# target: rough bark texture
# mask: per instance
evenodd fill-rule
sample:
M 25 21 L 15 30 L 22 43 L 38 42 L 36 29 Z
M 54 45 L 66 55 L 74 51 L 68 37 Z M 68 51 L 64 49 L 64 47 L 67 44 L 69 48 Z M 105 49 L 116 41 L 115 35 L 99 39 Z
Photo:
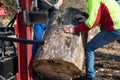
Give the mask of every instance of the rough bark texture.
M 64 27 L 63 24 L 75 23 L 74 20 L 74 19 L 79 12 L 76 12 L 78 11 L 72 8 L 68 8 L 63 14 L 62 19 L 59 20 L 59 16 L 58 11 L 53 12 L 51 18 L 51 20 L 48 26 L 49 26 L 46 30 L 45 34 L 44 35 L 43 39 L 45 42 L 45 44 L 38 49 L 40 50 L 38 50 L 35 58 L 33 62 L 33 68 L 37 74 L 39 74 L 43 77 L 47 78 L 47 80 L 71 80 L 76 77 L 77 77 L 82 73 L 84 58 L 84 51 L 83 42 L 84 44 L 83 35 L 85 35 L 81 33 L 78 35 L 69 34 L 64 32 L 63 27 Z M 62 20 L 62 24 L 61 22 Z

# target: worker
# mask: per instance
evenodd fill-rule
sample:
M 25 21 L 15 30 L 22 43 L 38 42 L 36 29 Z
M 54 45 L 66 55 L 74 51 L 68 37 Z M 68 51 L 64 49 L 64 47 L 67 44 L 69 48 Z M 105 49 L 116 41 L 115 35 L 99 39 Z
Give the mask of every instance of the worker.
M 33 40 L 42 40 L 43 34 L 46 28 L 47 28 L 47 24 L 34 24 L 34 29 Z M 50 13 L 55 10 L 57 10 L 58 10 L 61 5 L 62 5 L 63 1 L 64 0 L 57 0 L 59 1 L 55 0 L 48 0 L 52 5 L 53 3 L 53 7 L 49 9 L 48 10 L 50 16 Z M 33 59 L 35 55 L 37 51 L 37 50 L 39 47 L 39 46 L 34 44 L 32 48 L 32 55 Z M 42 10 L 42 6 L 43 7 L 42 5 L 40 8 L 40 10 Z M 43 4 L 39 4 L 41 5 Z M 49 19 L 48 20 L 49 22 Z M 54 9 L 54 10 L 53 10 L 53 9 Z
M 103 46 L 104 45 L 105 45 L 114 41 L 118 41 L 120 44 L 120 8 L 118 4 L 115 0 L 87 0 L 86 5 L 87 11 L 89 12 L 87 12 L 89 16 L 88 17 L 85 21 L 81 23 L 76 26 L 72 25 L 74 24 L 69 24 L 64 26 L 64 30 L 69 33 L 75 33 L 73 34 L 81 32 L 87 32 L 97 25 L 98 23 L 102 29 L 95 37 L 85 44 L 86 61 L 86 74 L 84 78 L 86 79 L 84 80 L 95 80 L 96 74 L 95 70 L 94 69 L 94 54 L 95 50 Z

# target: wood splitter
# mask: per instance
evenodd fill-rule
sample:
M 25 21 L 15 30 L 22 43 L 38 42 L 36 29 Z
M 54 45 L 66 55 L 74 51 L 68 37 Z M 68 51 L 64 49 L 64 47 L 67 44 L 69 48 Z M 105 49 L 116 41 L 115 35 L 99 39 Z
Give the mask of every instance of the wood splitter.
M 47 3 L 50 7 L 51 5 L 49 3 L 43 0 L 34 0 L 34 10 L 31 10 L 31 0 L 15 0 L 15 9 L 16 13 L 14 17 L 12 19 L 8 24 L 8 25 L 4 27 L 0 27 L 0 35 L 3 35 L 1 36 L 0 37 L 0 41 L 2 41 L 2 53 L 0 57 L 0 80 L 32 80 L 32 70 L 31 66 L 32 54 L 32 44 L 38 44 L 43 45 L 44 43 L 44 41 L 36 41 L 32 40 L 32 24 L 39 23 L 47 23 L 48 15 L 49 14 L 45 11 L 40 11 L 38 7 L 38 3 L 39 1 L 43 1 Z M 5 52 L 5 47 L 6 47 L 4 43 L 7 42 L 5 41 L 11 42 L 14 49 L 14 54 L 16 54 L 9 57 L 6 57 Z M 17 51 L 14 44 L 14 43 L 15 42 L 17 42 Z M 9 35 L 15 35 L 16 37 L 17 38 L 11 37 L 9 37 Z M 16 20 L 16 22 L 13 28 L 13 25 Z

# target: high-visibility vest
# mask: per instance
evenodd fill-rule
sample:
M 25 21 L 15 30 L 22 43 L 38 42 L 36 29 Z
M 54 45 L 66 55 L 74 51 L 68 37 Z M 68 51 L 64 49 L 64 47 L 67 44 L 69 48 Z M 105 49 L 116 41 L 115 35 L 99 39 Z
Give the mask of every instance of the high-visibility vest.
M 85 23 L 89 29 L 100 23 L 102 27 L 109 31 L 113 30 L 117 30 L 120 29 L 120 8 L 118 4 L 115 0 L 88 0 L 86 4 L 86 8 L 88 12 L 89 16 Z

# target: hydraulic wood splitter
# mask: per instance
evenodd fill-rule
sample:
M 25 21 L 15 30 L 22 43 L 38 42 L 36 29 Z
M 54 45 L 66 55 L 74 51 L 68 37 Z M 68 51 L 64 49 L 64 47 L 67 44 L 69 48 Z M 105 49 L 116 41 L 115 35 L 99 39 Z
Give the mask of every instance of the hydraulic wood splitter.
M 2 48 L 2 53 L 0 57 L 0 80 L 32 80 L 32 70 L 31 66 L 32 54 L 32 44 L 44 44 L 44 42 L 42 41 L 33 41 L 32 38 L 32 34 L 31 25 L 35 23 L 47 23 L 47 16 L 48 16 L 47 12 L 43 11 L 39 11 L 38 8 L 38 1 L 36 0 L 34 0 L 34 5 L 35 11 L 32 11 L 31 8 L 31 0 L 15 0 L 16 14 L 13 18 L 8 24 L 7 27 L 0 27 L 0 35 L 3 35 L 1 36 L 0 37 L 0 41 L 2 41 L 3 48 L 2 46 L 1 50 Z M 5 45 L 3 44 L 5 41 L 12 42 L 17 42 L 17 51 L 14 45 L 14 53 L 16 53 L 16 55 L 8 57 L 5 57 Z M 16 35 L 16 38 L 12 37 L 8 37 L 8 35 Z M 13 28 L 13 24 L 16 20 L 16 23 Z M 10 76 L 7 76 L 8 75 Z

